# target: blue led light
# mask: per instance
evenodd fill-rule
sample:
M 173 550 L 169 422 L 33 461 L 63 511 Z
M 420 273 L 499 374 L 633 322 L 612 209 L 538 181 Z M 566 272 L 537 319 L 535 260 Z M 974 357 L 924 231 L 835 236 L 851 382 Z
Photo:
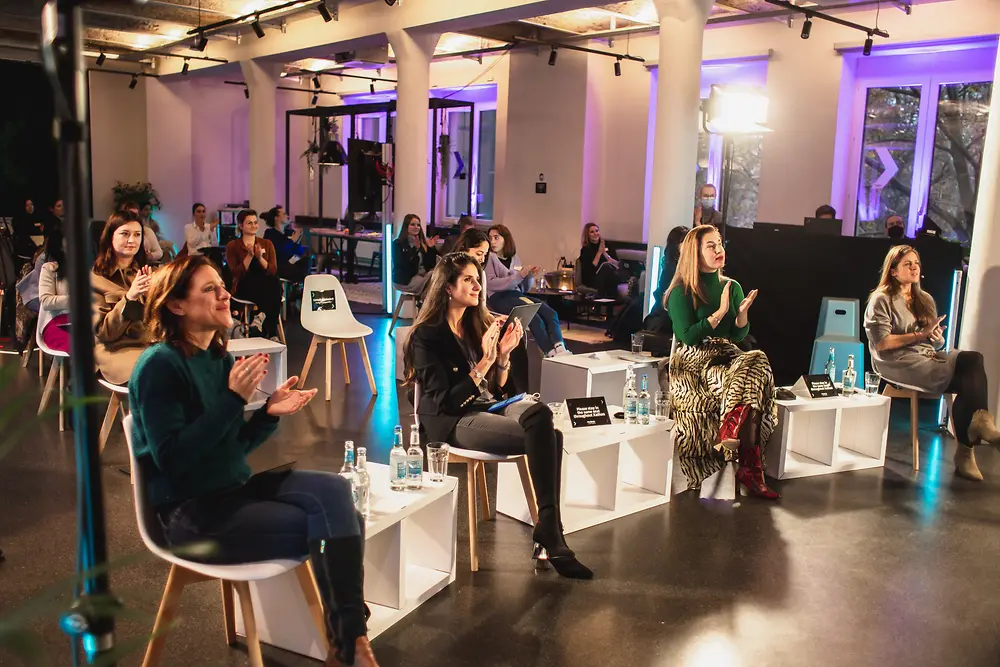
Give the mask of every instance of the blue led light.
M 651 266 L 647 268 L 650 275 L 651 279 L 647 287 L 647 305 L 645 311 L 646 316 L 650 313 L 654 305 L 655 291 L 659 284 L 662 267 L 663 248 L 659 246 L 653 246 L 652 251 Z

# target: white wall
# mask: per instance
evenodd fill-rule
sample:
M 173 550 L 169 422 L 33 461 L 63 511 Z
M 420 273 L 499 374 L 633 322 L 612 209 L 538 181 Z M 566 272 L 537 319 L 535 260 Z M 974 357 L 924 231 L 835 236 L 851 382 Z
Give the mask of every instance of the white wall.
M 183 238 L 183 228 L 190 220 L 190 203 L 193 197 L 192 156 L 192 135 L 193 119 L 191 106 L 182 94 L 187 86 L 187 82 L 167 84 L 157 80 L 150 80 L 146 85 L 147 101 L 147 123 L 150 130 L 147 140 L 148 160 L 147 175 L 159 194 L 161 209 L 154 214 L 165 237 L 179 244 Z
M 146 84 L 150 79 L 141 76 L 134 91 L 127 88 L 131 78 L 118 74 L 91 71 L 89 77 L 91 158 L 93 214 L 95 219 L 106 219 L 114 209 L 112 188 L 117 180 L 132 183 L 147 181 L 147 145 Z

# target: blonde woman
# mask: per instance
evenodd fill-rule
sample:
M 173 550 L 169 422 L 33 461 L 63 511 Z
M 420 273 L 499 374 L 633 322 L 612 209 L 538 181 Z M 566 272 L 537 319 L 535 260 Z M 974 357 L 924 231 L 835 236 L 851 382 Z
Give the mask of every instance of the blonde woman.
M 906 244 L 892 247 L 883 262 L 879 284 L 869 298 L 865 315 L 865 328 L 869 341 L 869 348 L 876 370 L 888 381 L 917 388 L 930 393 L 956 393 L 952 413 L 956 436 L 959 441 L 955 456 L 956 475 L 978 481 L 984 479 L 975 461 L 973 447 L 984 441 L 1000 447 L 1000 433 L 996 428 L 993 416 L 987 411 L 988 385 L 982 354 L 974 351 L 940 351 L 944 344 L 944 316 L 938 316 L 933 298 L 920 287 L 920 257 L 915 249 Z
M 739 283 L 723 276 L 726 254 L 721 235 L 713 225 L 700 225 L 691 230 L 683 241 L 676 271 L 663 299 L 680 346 L 670 361 L 671 397 L 677 423 L 675 446 L 690 487 L 694 488 L 723 467 L 724 461 L 739 460 L 736 482 L 753 496 L 775 500 L 781 496 L 767 486 L 763 471 L 763 450 L 774 429 L 777 417 L 773 376 L 767 357 L 762 351 L 743 352 L 734 344 L 743 340 L 749 332 L 748 311 L 757 295 L 756 289 L 745 296 Z

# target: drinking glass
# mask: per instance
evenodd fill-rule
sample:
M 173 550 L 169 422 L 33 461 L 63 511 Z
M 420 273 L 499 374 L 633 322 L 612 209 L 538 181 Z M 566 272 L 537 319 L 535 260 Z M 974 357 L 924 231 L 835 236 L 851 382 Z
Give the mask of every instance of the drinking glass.
M 563 417 L 563 410 L 564 402 L 552 402 L 547 404 L 547 405 L 552 413 L 554 422 L 559 422 Z
M 872 372 L 867 372 L 865 375 L 865 388 L 866 396 L 871 397 L 875 396 L 877 393 L 880 381 L 879 374 Z
M 644 334 L 640 332 L 638 333 L 633 333 L 631 336 L 631 351 L 633 355 L 641 355 L 643 350 L 643 344 Z
M 442 482 L 447 473 L 448 460 L 449 456 L 449 446 L 447 443 L 436 442 L 428 444 L 426 449 L 427 454 L 430 482 L 437 483 Z
M 655 418 L 659 421 L 665 421 L 668 417 L 668 396 L 667 392 L 661 391 L 657 391 L 655 394 Z

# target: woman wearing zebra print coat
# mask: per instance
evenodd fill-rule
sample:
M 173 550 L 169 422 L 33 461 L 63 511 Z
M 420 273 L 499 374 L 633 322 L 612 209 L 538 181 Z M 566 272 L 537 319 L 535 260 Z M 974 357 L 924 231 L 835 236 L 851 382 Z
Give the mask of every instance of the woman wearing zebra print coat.
M 776 500 L 781 496 L 766 485 L 763 470 L 763 450 L 775 427 L 777 416 L 773 376 L 768 359 L 762 351 L 743 352 L 734 344 L 743 340 L 749 332 L 748 311 L 757 295 L 756 289 L 745 295 L 740 284 L 722 275 L 726 257 L 722 239 L 716 227 L 703 224 L 691 230 L 684 239 L 677 268 L 664 299 L 679 345 L 670 362 L 670 398 L 676 422 L 675 448 L 690 488 L 697 488 L 728 461 L 738 460 L 737 484 L 752 495 Z

